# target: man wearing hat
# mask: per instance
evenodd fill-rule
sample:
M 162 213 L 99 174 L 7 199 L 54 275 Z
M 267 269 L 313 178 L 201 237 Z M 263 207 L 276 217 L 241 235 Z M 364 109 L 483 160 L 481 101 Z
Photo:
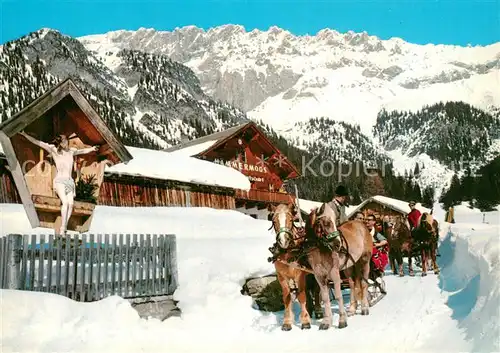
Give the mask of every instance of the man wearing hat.
M 332 200 L 328 204 L 334 211 L 336 215 L 336 226 L 339 227 L 343 223 L 347 221 L 346 210 L 345 210 L 349 200 L 349 194 L 347 189 L 344 185 L 339 185 L 335 190 L 335 195 Z
M 419 220 L 421 216 L 421 212 L 417 209 L 415 208 L 416 202 L 414 201 L 410 201 L 409 204 L 408 204 L 411 210 L 408 215 L 407 217 L 410 224 L 411 229 L 409 230 L 413 231 L 417 226 Z

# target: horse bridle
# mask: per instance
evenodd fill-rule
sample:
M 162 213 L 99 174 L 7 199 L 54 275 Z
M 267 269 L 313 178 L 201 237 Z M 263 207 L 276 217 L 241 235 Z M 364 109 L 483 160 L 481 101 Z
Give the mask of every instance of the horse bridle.
M 320 221 L 319 226 L 321 229 L 320 228 L 320 232 L 316 231 L 316 227 L 314 227 L 314 229 L 316 236 L 321 237 L 321 234 L 325 234 L 325 238 L 329 240 L 332 240 L 336 238 L 340 235 L 338 231 L 328 232 L 326 232 L 322 223 Z M 319 219 L 326 217 L 325 215 L 321 215 L 316 217 L 315 224 L 317 224 Z
M 271 227 L 268 230 L 274 229 L 276 233 L 276 241 L 280 235 L 280 234 L 284 233 L 288 235 L 292 238 L 294 244 L 294 246 L 296 241 L 304 238 L 304 236 L 297 236 L 297 231 L 296 233 L 297 228 L 294 223 L 293 220 L 293 215 L 289 212 L 285 213 L 292 218 L 292 228 L 290 229 L 287 227 L 279 227 L 279 230 L 276 230 L 276 221 L 275 216 L 273 216 L 272 221 Z M 278 246 L 279 246 L 279 242 L 277 241 Z

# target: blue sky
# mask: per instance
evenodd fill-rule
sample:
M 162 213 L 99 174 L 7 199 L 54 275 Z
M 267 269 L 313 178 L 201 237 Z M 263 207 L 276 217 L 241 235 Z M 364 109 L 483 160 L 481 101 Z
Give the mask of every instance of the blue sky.
M 171 0 L 120 0 L 63 0 L 40 1 L 24 0 L 0 0 L 0 44 L 44 27 L 56 29 L 67 35 L 76 36 L 101 33 L 121 29 L 135 30 L 141 27 L 169 30 L 187 25 L 195 25 L 204 29 L 228 23 L 243 25 L 249 31 L 255 28 L 266 30 L 273 25 L 286 29 L 295 34 L 314 34 L 322 28 L 330 28 L 342 32 L 353 30 L 357 32 L 366 31 L 383 39 L 398 37 L 413 43 L 422 44 L 486 45 L 500 41 L 500 0 L 469 1 L 459 0 L 394 0 L 390 1 L 366 0 L 236 0 L 229 1 L 205 0 Z

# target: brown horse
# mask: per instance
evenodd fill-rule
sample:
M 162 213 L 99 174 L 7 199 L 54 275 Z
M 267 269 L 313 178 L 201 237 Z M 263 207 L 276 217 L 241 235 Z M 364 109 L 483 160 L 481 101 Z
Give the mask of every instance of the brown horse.
M 427 276 L 427 271 L 428 261 L 431 260 L 433 268 L 435 274 L 439 274 L 440 270 L 436 260 L 436 256 L 438 244 L 439 232 L 439 224 L 430 213 L 423 213 L 419 220 L 416 228 L 414 232 L 414 237 L 421 252 L 422 270 L 422 276 Z
M 334 294 L 339 306 L 339 328 L 347 327 L 347 315 L 344 305 L 341 290 L 341 272 L 342 270 L 348 279 L 351 292 L 349 312 L 349 316 L 355 315 L 357 307 L 357 301 L 361 300 L 361 315 L 369 315 L 368 289 L 368 281 L 373 244 L 372 238 L 367 228 L 361 221 L 347 221 L 339 227 L 340 235 L 340 248 L 324 251 L 319 243 L 321 239 L 332 234 L 336 229 L 336 215 L 330 206 L 324 203 L 320 208 L 312 211 L 306 225 L 306 231 L 307 241 L 316 244 L 306 249 L 309 263 L 314 273 L 324 305 L 324 317 L 319 330 L 327 330 L 332 324 L 332 315 L 328 284 L 330 280 L 334 282 Z
M 296 210 L 293 204 L 288 205 L 282 204 L 277 206 L 271 205 L 267 208 L 273 215 L 272 220 L 272 224 L 276 234 L 276 244 L 280 249 L 280 253 L 274 263 L 278 280 L 282 288 L 283 302 L 285 306 L 285 310 L 284 321 L 282 325 L 282 330 L 287 331 L 292 330 L 293 317 L 292 304 L 293 300 L 292 295 L 294 293 L 300 304 L 301 308 L 300 319 L 302 324 L 301 329 L 311 329 L 311 319 L 306 306 L 306 272 L 300 269 L 300 264 L 296 261 L 287 262 L 293 256 L 290 250 L 298 249 L 305 239 L 304 235 L 299 234 L 299 229 L 295 226 L 294 221 Z
M 414 276 L 412 261 L 413 241 L 410 230 L 406 220 L 399 216 L 392 216 L 391 225 L 387 227 L 385 235 L 389 244 L 389 260 L 393 274 L 397 275 L 396 262 L 397 262 L 399 272 L 399 276 L 404 277 L 403 264 L 403 257 L 408 257 L 409 273 L 410 276 Z

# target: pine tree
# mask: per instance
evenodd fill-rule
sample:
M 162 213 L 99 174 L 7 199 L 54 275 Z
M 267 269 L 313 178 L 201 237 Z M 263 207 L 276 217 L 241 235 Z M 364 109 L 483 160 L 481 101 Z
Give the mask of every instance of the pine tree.
M 416 163 L 415 166 L 413 173 L 414 176 L 418 176 L 420 173 L 420 168 L 418 163 Z
M 429 186 L 427 186 L 424 190 L 422 196 L 422 204 L 424 207 L 431 208 L 433 207 L 435 200 L 434 201 L 435 195 L 435 191 L 433 187 Z

